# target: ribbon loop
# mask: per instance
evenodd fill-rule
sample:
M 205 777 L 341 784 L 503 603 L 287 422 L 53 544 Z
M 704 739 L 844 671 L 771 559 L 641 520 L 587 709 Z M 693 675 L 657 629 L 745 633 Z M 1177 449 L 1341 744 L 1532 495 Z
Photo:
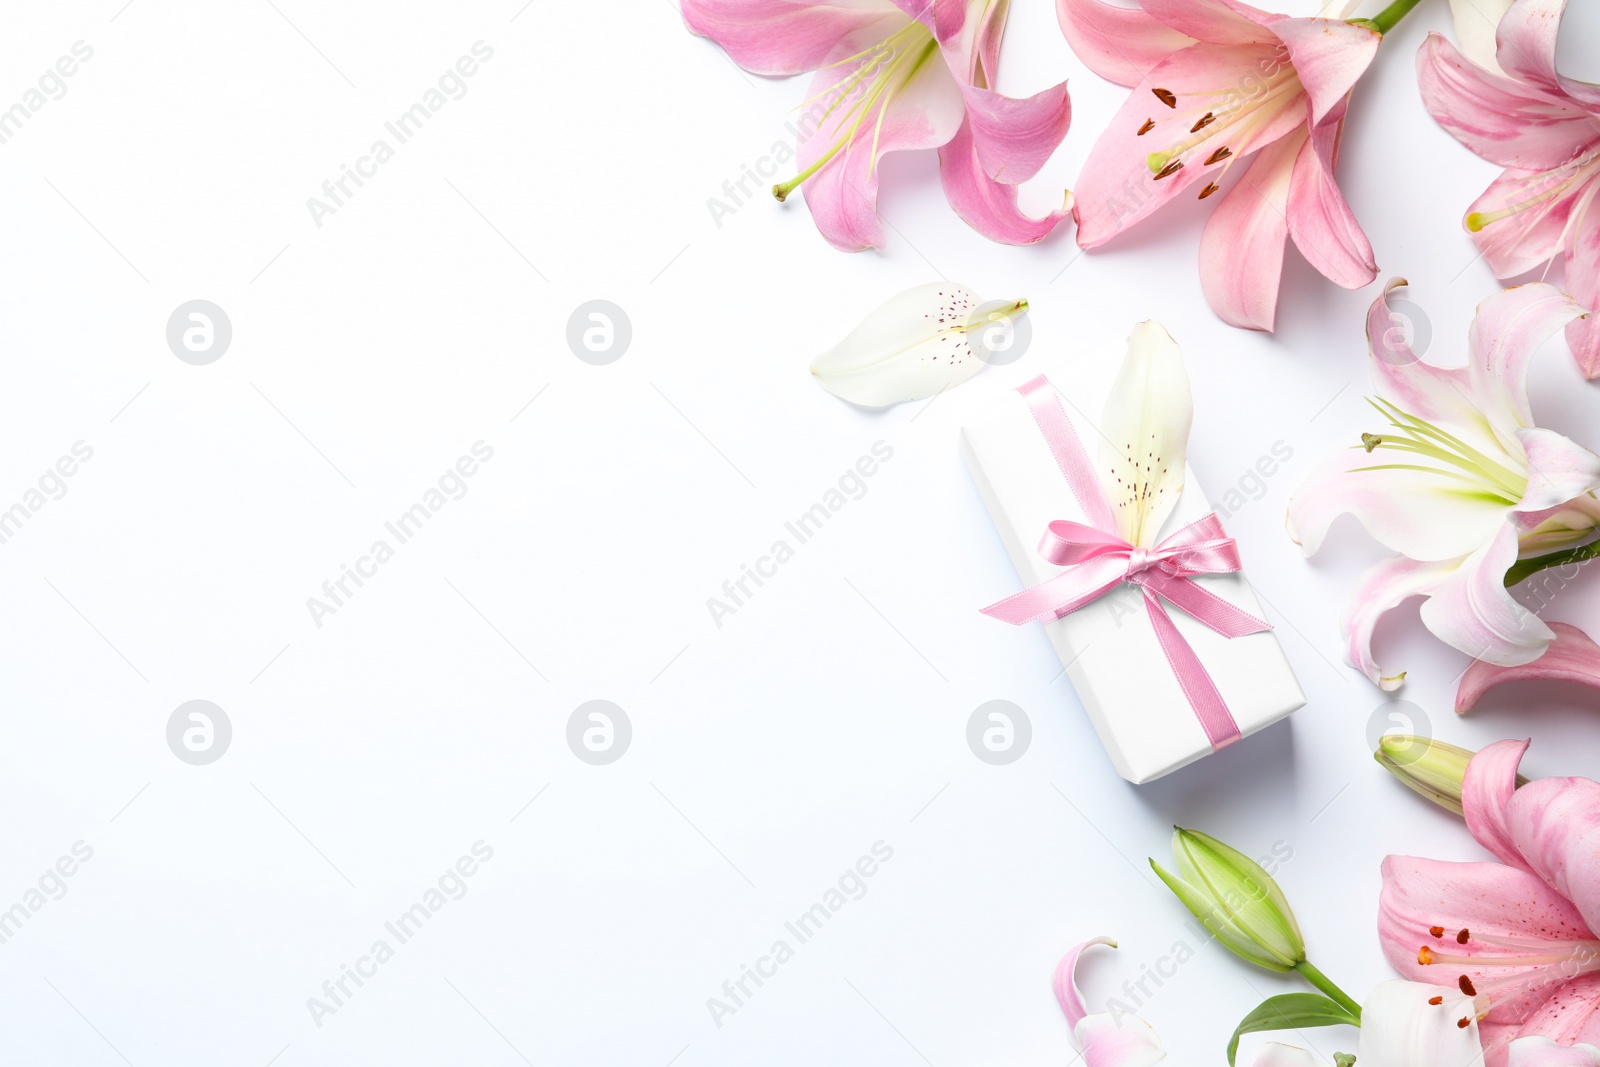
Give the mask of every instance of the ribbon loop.
M 1226 534 L 1219 517 L 1212 512 L 1173 533 L 1153 548 L 1133 545 L 1112 531 L 1111 508 L 1079 439 L 1048 380 L 1040 375 L 1019 389 L 1083 513 L 1093 524 L 1063 519 L 1050 522 L 1038 546 L 1041 557 L 1064 570 L 1045 581 L 982 609 L 983 613 L 1015 625 L 1036 621 L 1053 621 L 1095 602 L 1124 583 L 1140 587 L 1151 625 L 1180 686 L 1215 750 L 1240 739 L 1240 729 L 1192 647 L 1183 639 L 1165 606 L 1168 602 L 1219 634 L 1231 638 L 1272 629 L 1267 623 L 1190 580 L 1197 575 L 1237 572 L 1243 568 L 1236 542 Z

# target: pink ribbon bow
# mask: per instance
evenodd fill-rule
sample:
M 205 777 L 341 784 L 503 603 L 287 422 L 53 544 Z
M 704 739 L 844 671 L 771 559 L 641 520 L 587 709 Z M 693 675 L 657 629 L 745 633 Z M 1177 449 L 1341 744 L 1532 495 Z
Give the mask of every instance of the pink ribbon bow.
M 1237 741 L 1241 735 L 1237 724 L 1195 652 L 1178 631 L 1163 602 L 1170 603 L 1213 630 L 1230 638 L 1269 630 L 1272 626 L 1189 580 L 1196 575 L 1237 572 L 1242 566 L 1236 543 L 1227 536 L 1215 512 L 1182 527 L 1151 550 L 1130 544 L 1115 532 L 1110 507 L 1076 433 L 1047 380 L 1042 375 L 1019 388 L 1083 512 L 1095 525 L 1065 520 L 1049 522 L 1038 549 L 1047 561 L 1064 568 L 1062 573 L 982 609 L 983 613 L 1014 625 L 1058 619 L 1091 604 L 1125 582 L 1141 588 L 1147 614 L 1170 667 L 1215 750 Z

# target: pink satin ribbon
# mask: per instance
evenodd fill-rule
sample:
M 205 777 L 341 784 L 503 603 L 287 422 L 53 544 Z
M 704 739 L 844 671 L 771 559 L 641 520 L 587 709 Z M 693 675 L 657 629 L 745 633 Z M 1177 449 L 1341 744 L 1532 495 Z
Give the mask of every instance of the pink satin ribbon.
M 1215 512 L 1184 526 L 1150 550 L 1131 544 L 1116 533 L 1112 513 L 1097 476 L 1066 413 L 1045 377 L 1039 376 L 1019 388 L 1088 524 L 1060 519 L 1049 523 L 1038 548 L 1042 557 L 1064 569 L 1060 574 L 983 609 L 983 613 L 1014 625 L 1058 619 L 1095 602 L 1125 582 L 1141 588 L 1148 617 L 1174 675 L 1216 751 L 1240 739 L 1239 727 L 1198 656 L 1178 631 L 1163 602 L 1170 603 L 1213 630 L 1229 638 L 1270 630 L 1272 626 L 1189 580 L 1195 575 L 1238 572 L 1242 565 L 1235 541 L 1227 536 Z

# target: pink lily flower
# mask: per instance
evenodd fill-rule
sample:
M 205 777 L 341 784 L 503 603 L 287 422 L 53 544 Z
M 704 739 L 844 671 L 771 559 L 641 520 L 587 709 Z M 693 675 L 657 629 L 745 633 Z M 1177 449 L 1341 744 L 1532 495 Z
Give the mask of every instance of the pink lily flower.
M 1218 315 L 1233 326 L 1272 331 L 1286 243 L 1290 238 L 1318 271 L 1345 288 L 1358 288 L 1375 280 L 1377 269 L 1371 246 L 1333 179 L 1349 91 L 1373 58 L 1382 35 L 1370 26 L 1324 18 L 1292 18 L 1260 11 L 1237 0 L 1139 0 L 1139 8 L 1124 8 L 1098 0 L 1058 0 L 1059 19 L 1071 47 L 1094 72 L 1135 90 L 1091 151 L 1075 190 L 1077 241 L 1085 249 L 1096 248 L 1197 186 L 1201 200 L 1219 191 L 1224 175 L 1252 152 L 1255 158 L 1214 210 L 1201 236 L 1200 267 L 1203 292 Z
M 1416 981 L 1455 985 L 1469 998 L 1479 1026 L 1487 1067 L 1594 1063 L 1600 1041 L 1600 895 L 1600 783 L 1585 778 L 1545 778 L 1517 787 L 1517 768 L 1528 742 L 1502 741 L 1484 749 L 1469 761 L 1461 799 L 1469 831 L 1501 862 L 1447 862 L 1391 855 L 1383 863 L 1378 932 L 1387 958 L 1403 975 Z
M 1418 77 L 1424 102 L 1439 124 L 1479 156 L 1506 169 L 1469 208 L 1464 223 L 1495 276 L 1504 280 L 1560 259 L 1565 261 L 1565 287 L 1588 309 L 1600 307 L 1600 108 L 1600 86 L 1564 78 L 1555 68 L 1556 39 L 1566 0 L 1518 0 L 1505 8 L 1495 41 L 1466 30 L 1484 25 L 1485 15 L 1468 7 L 1458 21 L 1466 53 L 1438 34 L 1431 34 L 1418 54 Z M 1590 380 L 1600 376 L 1600 319 L 1591 318 L 1568 325 L 1566 338 L 1582 371 Z
M 1470 666 L 1459 685 L 1455 706 L 1456 712 L 1461 715 L 1470 710 L 1489 689 L 1506 682 L 1533 680 L 1548 680 L 1572 682 L 1600 690 L 1600 646 L 1579 628 L 1565 623 L 1550 622 L 1555 638 L 1542 656 L 1528 664 L 1506 667 L 1479 661 Z
M 969 225 L 993 240 L 1014 244 L 1036 243 L 1065 218 L 1070 201 L 1041 220 L 1027 216 L 1018 207 L 1016 185 L 1034 176 L 1063 139 L 1071 117 L 1065 81 L 1024 100 L 1003 96 L 994 90 L 999 48 L 1009 4 L 1000 0 L 681 0 L 682 15 L 690 31 L 715 40 L 739 66 L 756 74 L 783 76 L 815 70 L 807 97 L 819 114 L 815 130 L 798 147 L 799 174 L 772 188 L 779 201 L 800 187 L 822 236 L 842 251 L 883 247 L 883 225 L 877 213 L 880 158 L 890 152 L 938 148 L 943 187 L 950 204 Z
M 1347 660 L 1387 691 L 1399 687 L 1405 673 L 1380 670 L 1370 646 L 1380 616 L 1413 596 L 1426 596 L 1421 620 L 1435 635 L 1471 657 L 1506 666 L 1528 663 L 1542 655 L 1556 634 L 1510 594 L 1503 581 L 1519 555 L 1575 545 L 1591 538 L 1600 519 L 1600 455 L 1533 421 L 1526 383 L 1528 367 L 1540 344 L 1584 312 L 1563 293 L 1540 282 L 1498 292 L 1480 305 L 1469 335 L 1470 362 L 1463 368 L 1440 367 L 1420 359 L 1396 330 L 1386 297 L 1405 281 L 1396 278 L 1370 307 L 1367 328 L 1376 395 L 1371 402 L 1383 423 L 1325 459 L 1290 499 L 1287 526 L 1307 556 L 1316 553 L 1337 516 L 1353 513 L 1375 539 L 1400 555 L 1375 565 L 1363 578 L 1343 623 Z

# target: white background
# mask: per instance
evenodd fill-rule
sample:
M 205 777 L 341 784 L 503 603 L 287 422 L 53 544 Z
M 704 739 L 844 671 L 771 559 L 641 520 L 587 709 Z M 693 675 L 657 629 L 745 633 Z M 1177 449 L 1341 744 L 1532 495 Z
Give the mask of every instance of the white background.
M 1318 964 L 1359 998 L 1388 972 L 1373 934 L 1379 860 L 1390 851 L 1478 858 L 1461 823 L 1405 792 L 1370 761 L 1370 722 L 1394 709 L 1341 661 L 1337 621 L 1354 578 L 1379 552 L 1353 524 L 1308 564 L 1281 529 L 1286 498 L 1319 454 L 1369 428 L 1362 314 L 1378 289 L 1339 291 L 1290 253 L 1276 337 L 1232 331 L 1208 311 L 1195 272 L 1201 204 L 1166 210 L 1105 252 L 1079 258 L 1069 226 L 1033 249 L 990 245 L 947 210 L 931 153 L 883 163 L 888 251 L 847 257 L 818 238 L 802 201 L 753 200 L 717 226 L 706 202 L 780 141 L 805 82 L 750 78 L 684 29 L 672 4 L 196 2 L 100 0 L 5 7 L 0 29 L 0 106 L 9 106 L 80 39 L 94 56 L 0 151 L 6 299 L 0 323 L 0 507 L 10 507 L 78 440 L 95 454 L 0 551 L 5 740 L 0 749 L 0 908 L 10 906 L 80 839 L 94 854 L 0 951 L 0 1063 L 153 1064 L 1062 1064 L 1073 1056 L 1048 978 L 1068 945 L 1099 932 L 1122 940 L 1084 975 L 1097 1002 L 1186 939 L 1197 954 L 1142 1007 L 1180 1063 L 1218 1062 L 1232 1024 L 1266 994 L 1293 988 L 1196 939 L 1147 868 L 1175 822 L 1211 831 L 1253 854 L 1292 849 L 1280 871 Z M 1151 316 L 1184 344 L 1198 405 L 1189 460 L 1215 499 L 1282 440 L 1294 457 L 1229 524 L 1311 700 L 1291 721 L 1158 783 L 1134 789 L 1113 774 L 1040 632 L 1011 630 L 977 614 L 1017 582 L 956 453 L 956 429 L 996 394 Z M 1460 361 L 1472 306 L 1496 287 L 1458 222 L 1494 171 L 1433 125 L 1415 93 L 1414 55 L 1427 30 L 1448 27 L 1444 0 L 1427 0 L 1383 46 L 1352 105 L 1340 178 L 1388 276 L 1404 273 L 1432 325 L 1432 360 Z M 1032 349 L 932 404 L 863 414 L 814 387 L 807 363 L 890 293 L 938 277 L 1032 303 Z M 1449 709 L 1463 660 L 1419 629 L 1413 607 L 1381 630 L 1382 659 L 1412 672 L 1403 694 L 1443 737 L 1467 745 L 1536 733 L 1531 773 L 1594 773 L 1596 710 L 1574 690 L 1506 690 L 1460 722 Z M 1016 3 L 1000 88 L 1022 95 L 1069 76 L 1076 121 L 1027 201 L 1041 211 L 1068 185 L 1123 94 L 1076 62 L 1044 2 Z M 879 439 L 895 452 L 867 488 L 720 629 L 704 604 Z M 478 440 L 495 450 L 467 488 L 319 629 L 305 605 Z M 495 51 L 455 99 L 319 229 L 305 205 L 479 39 Z M 306 1003 L 480 839 L 495 850 L 468 887 L 318 1028 Z M 720 1029 L 705 1006 L 880 839 L 894 859 Z M 1600 386 L 1583 384 L 1558 338 L 1535 368 L 1540 421 L 1594 443 Z M 989 699 L 1014 700 L 1032 717 L 1032 748 L 1006 768 L 980 763 L 964 740 L 971 711 Z M 627 310 L 634 341 L 612 366 L 580 363 L 564 341 L 572 309 L 600 297 Z M 164 341 L 167 316 L 195 297 L 226 309 L 234 341 L 211 366 L 180 363 Z M 564 740 L 572 709 L 600 697 L 625 708 L 632 747 L 609 767 L 581 763 Z M 190 767 L 166 747 L 168 716 L 197 697 L 225 708 L 234 739 L 219 762 Z M 1560 596 L 1548 616 L 1600 627 L 1589 574 Z M 1563 48 L 1571 74 L 1600 75 L 1576 64 L 1600 23 L 1593 9 L 1570 15 Z M 1319 1032 L 1321 1048 L 1352 1048 L 1353 1035 Z

